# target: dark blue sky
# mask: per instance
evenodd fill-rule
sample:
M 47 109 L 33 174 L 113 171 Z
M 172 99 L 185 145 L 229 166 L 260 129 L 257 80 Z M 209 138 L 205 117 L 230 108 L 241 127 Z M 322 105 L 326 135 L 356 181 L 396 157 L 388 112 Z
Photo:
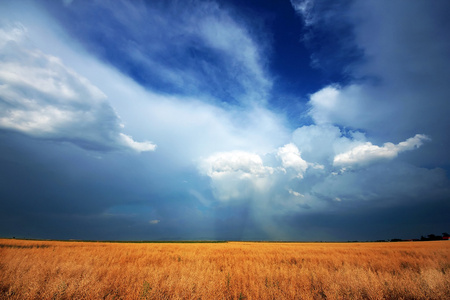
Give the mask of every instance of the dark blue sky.
M 369 240 L 389 238 L 411 238 L 450 230 L 449 140 L 450 42 L 445 38 L 450 27 L 450 5 L 445 1 L 360 1 L 293 0 L 289 1 L 224 0 L 208 1 L 3 1 L 0 5 L 0 218 L 0 236 L 33 238 L 153 240 L 194 239 L 239 240 Z

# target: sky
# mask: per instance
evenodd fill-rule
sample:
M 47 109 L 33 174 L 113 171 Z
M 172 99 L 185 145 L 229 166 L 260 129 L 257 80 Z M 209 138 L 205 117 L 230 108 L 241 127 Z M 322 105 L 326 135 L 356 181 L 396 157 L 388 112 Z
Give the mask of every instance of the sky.
M 446 0 L 353 1 L 311 0 L 203 0 L 95 1 L 65 0 L 21 1 L 5 0 L 0 2 L 0 237 L 101 240 L 217 240 L 334 241 L 412 238 L 450 231 L 450 117 L 450 18 L 450 2 Z

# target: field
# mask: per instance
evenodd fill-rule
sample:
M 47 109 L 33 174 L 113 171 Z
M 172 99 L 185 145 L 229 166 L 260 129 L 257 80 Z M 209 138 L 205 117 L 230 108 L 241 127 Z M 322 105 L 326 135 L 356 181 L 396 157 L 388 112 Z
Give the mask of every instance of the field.
M 0 299 L 450 299 L 450 241 L 381 243 L 263 243 L 241 242 L 215 243 L 112 243 L 35 241 L 0 239 Z

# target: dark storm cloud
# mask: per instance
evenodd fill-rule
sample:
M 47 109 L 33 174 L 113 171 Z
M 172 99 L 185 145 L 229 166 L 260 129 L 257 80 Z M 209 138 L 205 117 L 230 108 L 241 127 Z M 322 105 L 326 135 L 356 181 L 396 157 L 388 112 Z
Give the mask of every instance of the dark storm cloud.
M 350 241 L 385 240 L 397 238 L 404 239 L 416 239 L 431 233 L 440 234 L 448 228 L 448 212 L 449 207 L 448 196 L 442 197 L 425 198 L 420 201 L 405 202 L 398 205 L 390 203 L 386 206 L 382 205 L 374 205 L 369 202 L 361 202 L 348 206 L 342 207 L 326 212 L 318 212 L 304 215 L 292 214 L 281 217 L 277 220 L 285 229 L 294 240 L 329 241 Z
M 177 178 L 173 178 L 174 169 L 168 168 L 158 154 L 154 157 L 137 156 L 131 153 L 105 153 L 100 158 L 96 152 L 91 153 L 68 144 L 54 143 L 19 135 L 9 132 L 1 131 L 0 187 L 2 198 L 0 205 L 1 224 L 0 235 L 9 235 L 8 232 L 15 232 L 15 236 L 47 238 L 132 239 L 177 239 L 186 236 L 196 237 L 198 227 L 195 223 L 205 218 L 199 215 L 197 199 L 192 196 L 186 197 L 188 187 Z M 187 179 L 189 174 L 196 171 L 184 170 Z M 156 224 L 151 224 L 151 220 L 162 220 Z M 203 237 L 213 238 L 209 233 Z

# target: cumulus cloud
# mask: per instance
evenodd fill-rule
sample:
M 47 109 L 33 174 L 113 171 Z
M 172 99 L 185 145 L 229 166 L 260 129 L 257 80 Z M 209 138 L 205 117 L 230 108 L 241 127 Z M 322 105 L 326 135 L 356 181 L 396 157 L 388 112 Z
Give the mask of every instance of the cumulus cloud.
M 286 206 L 293 210 L 306 208 L 325 209 L 324 203 L 320 200 L 318 189 L 324 188 L 323 181 L 336 182 L 341 180 L 332 178 L 341 176 L 349 170 L 356 170 L 358 166 L 377 165 L 376 161 L 391 160 L 400 153 L 418 148 L 429 139 L 426 135 L 420 134 L 397 144 L 387 143 L 380 147 L 368 141 L 364 133 L 356 131 L 343 131 L 336 126 L 328 125 L 309 125 L 297 129 L 293 136 L 293 142 L 276 149 L 273 154 L 268 153 L 263 156 L 254 153 L 242 151 L 233 151 L 214 154 L 203 160 L 200 172 L 210 178 L 210 182 L 216 198 L 220 200 L 234 200 L 256 199 L 266 207 L 271 207 L 274 211 Z M 331 199 L 345 199 L 346 197 L 335 196 Z M 303 154 L 301 148 L 309 160 L 302 159 Z M 340 167 L 339 173 L 335 168 Z
M 146 151 L 153 151 L 156 146 L 149 142 L 140 143 L 135 141 L 130 137 L 120 132 L 121 128 L 120 120 L 113 108 L 108 104 L 106 95 L 98 88 L 92 84 L 85 78 L 66 66 L 58 57 L 46 54 L 27 43 L 26 28 L 19 23 L 14 25 L 7 24 L 0 28 L 0 51 L 2 55 L 0 61 L 0 127 L 24 133 L 34 137 L 57 140 L 67 141 L 86 149 L 106 150 L 119 149 L 132 149 L 139 152 Z
M 277 152 L 278 157 L 281 159 L 284 172 L 286 168 L 293 168 L 296 172 L 296 177 L 301 178 L 303 177 L 303 175 L 308 167 L 308 163 L 302 159 L 301 154 L 298 148 L 293 144 L 291 143 L 279 148 Z
M 225 200 L 233 198 L 243 200 L 258 197 L 260 202 L 264 199 L 276 198 L 285 193 L 286 189 L 280 188 L 279 184 L 294 179 L 298 181 L 302 179 L 310 164 L 302 159 L 300 151 L 294 144 L 290 143 L 278 148 L 274 153 L 268 153 L 264 155 L 265 161 L 259 154 L 242 151 L 234 151 L 217 153 L 203 160 L 201 169 L 201 173 L 210 177 L 212 186 L 215 191 L 215 196 L 220 199 Z M 289 194 L 296 196 L 302 195 L 288 188 Z
M 234 199 L 242 200 L 252 198 L 255 192 L 262 191 L 268 187 L 268 181 L 267 176 L 273 173 L 274 169 L 264 166 L 263 162 L 260 156 L 256 154 L 242 151 L 233 151 L 231 152 L 217 153 L 207 158 L 202 162 L 201 173 L 210 177 L 213 191 L 216 198 L 223 201 Z
M 337 126 L 329 124 L 322 124 L 320 125 L 310 125 L 297 128 L 293 133 L 292 138 L 293 142 L 298 148 L 302 152 L 302 156 L 308 161 L 315 164 L 316 168 L 323 168 L 332 164 L 334 157 L 340 153 L 346 152 L 355 147 L 368 141 L 364 133 L 356 130 L 346 130 L 342 129 Z
M 360 129 L 365 131 L 369 130 L 374 131 L 380 129 L 373 129 L 377 125 L 386 126 L 378 123 L 382 119 L 389 119 L 392 125 L 396 122 L 395 113 L 396 108 L 393 106 L 389 106 L 384 102 L 386 95 L 382 95 L 380 87 L 377 89 L 370 85 L 365 86 L 360 84 L 350 84 L 346 86 L 340 86 L 335 84 L 324 87 L 310 96 L 308 104 L 310 108 L 308 114 L 316 125 L 337 125 Z M 378 102 L 378 106 L 373 104 Z
M 257 154 L 241 151 L 233 151 L 231 152 L 217 153 L 205 159 L 202 163 L 201 172 L 210 177 L 215 196 L 220 200 L 240 199 L 240 200 L 253 197 L 255 193 L 259 193 L 270 188 L 269 176 L 275 172 L 272 167 L 265 166 L 261 157 Z
M 419 147 L 424 143 L 422 142 L 430 139 L 427 136 L 422 134 L 418 134 L 398 144 L 386 143 L 381 147 L 373 144 L 369 142 L 356 146 L 347 152 L 341 153 L 335 156 L 333 162 L 333 166 L 342 166 L 365 165 L 378 160 L 389 159 L 395 158 L 401 152 L 411 150 Z
M 206 168 L 206 174 L 211 177 L 220 177 L 230 173 L 239 173 L 241 178 L 247 178 L 252 176 L 261 177 L 267 174 L 273 173 L 273 168 L 264 166 L 261 158 L 259 155 L 242 151 L 233 151 L 231 152 L 220 153 L 213 155 L 205 160 Z
M 367 140 L 366 134 L 360 131 L 352 131 L 341 129 L 337 126 L 326 124 L 321 125 L 315 125 L 303 126 L 295 130 L 293 134 L 293 143 L 302 151 L 302 155 L 310 162 L 309 166 L 314 166 L 310 163 L 317 163 L 321 170 L 326 166 L 336 166 L 345 167 L 370 164 L 380 160 L 394 159 L 399 153 L 419 148 L 424 142 L 431 139 L 423 134 L 416 134 L 415 136 L 397 144 L 387 143 L 380 147 Z

